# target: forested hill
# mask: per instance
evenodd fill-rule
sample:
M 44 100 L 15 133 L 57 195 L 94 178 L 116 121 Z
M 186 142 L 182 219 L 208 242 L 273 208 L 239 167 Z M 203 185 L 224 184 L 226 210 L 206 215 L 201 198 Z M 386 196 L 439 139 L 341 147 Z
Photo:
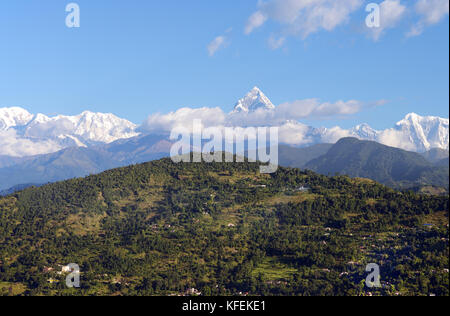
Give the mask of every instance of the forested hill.
M 369 178 L 389 186 L 400 189 L 409 189 L 426 186 L 432 186 L 444 188 L 448 191 L 449 185 L 449 166 L 442 162 L 441 164 L 434 164 L 428 161 L 420 154 L 403 150 L 383 145 L 379 143 L 370 141 L 362 141 L 355 138 L 344 138 L 339 141 L 324 155 L 307 163 L 305 167 L 320 173 L 333 175 L 337 173 L 357 177 Z
M 343 177 L 327 177 L 307 171 L 283 168 L 273 175 L 260 175 L 258 164 L 243 163 L 223 164 L 173 164 L 169 158 L 158 161 L 107 171 L 101 174 L 28 189 L 0 199 L 0 295 L 181 295 L 194 288 L 187 294 L 218 295 L 365 295 L 370 292 L 377 295 L 449 295 L 448 197 L 427 196 L 398 192 L 368 180 Z M 81 267 L 81 288 L 67 289 L 61 265 L 76 263 Z M 382 288 L 372 289 L 364 287 L 367 263 L 380 264 Z

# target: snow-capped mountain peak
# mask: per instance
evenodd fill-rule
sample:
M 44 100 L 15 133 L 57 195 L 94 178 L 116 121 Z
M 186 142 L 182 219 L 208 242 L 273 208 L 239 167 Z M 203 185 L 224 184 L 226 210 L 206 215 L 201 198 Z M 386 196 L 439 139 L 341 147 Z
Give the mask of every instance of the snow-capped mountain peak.
M 449 119 L 442 118 L 435 116 L 421 116 L 415 113 L 410 113 L 405 116 L 405 118 L 397 123 L 397 126 L 414 125 L 418 125 L 439 124 L 448 125 L 449 123 Z
M 423 152 L 434 148 L 449 149 L 449 119 L 432 116 L 421 116 L 415 113 L 410 113 L 402 120 L 396 124 L 395 129 L 405 135 L 410 143 L 414 144 L 416 151 Z
M 370 126 L 368 124 L 364 123 L 353 128 L 350 132 L 351 135 L 361 139 L 370 140 L 376 140 L 379 133 L 378 131 L 374 129 Z
M 12 127 L 23 125 L 27 124 L 34 116 L 24 109 L 19 107 L 11 107 L 9 108 L 0 108 L 0 130 L 6 130 Z
M 21 157 L 27 155 L 35 155 L 51 153 L 69 147 L 84 147 L 92 145 L 110 143 L 120 139 L 127 139 L 140 135 L 136 130 L 137 126 L 129 121 L 118 117 L 112 114 L 97 113 L 85 111 L 78 115 L 71 116 L 59 115 L 50 117 L 41 113 L 34 115 L 21 108 L 0 108 L 0 156 L 5 155 Z
M 243 112 L 246 113 L 253 112 L 260 109 L 267 110 L 272 110 L 276 108 L 272 103 L 259 88 L 255 86 L 245 97 L 239 100 L 235 106 L 233 113 L 239 113 Z
M 26 126 L 24 132 L 24 136 L 31 138 L 58 138 L 62 135 L 66 136 L 69 135 L 78 139 L 81 143 L 92 142 L 110 143 L 119 139 L 130 138 L 138 135 L 139 133 L 135 132 L 137 125 L 111 114 L 97 113 L 85 111 L 78 115 L 70 116 L 59 115 L 54 117 L 48 117 L 42 114 L 37 114 Z
M 124 119 L 118 117 L 112 114 L 96 113 L 86 111 L 79 116 L 77 116 L 74 122 L 76 126 L 75 134 L 94 141 L 109 143 L 122 138 L 131 138 L 140 134 L 135 132 L 137 125 L 134 124 Z

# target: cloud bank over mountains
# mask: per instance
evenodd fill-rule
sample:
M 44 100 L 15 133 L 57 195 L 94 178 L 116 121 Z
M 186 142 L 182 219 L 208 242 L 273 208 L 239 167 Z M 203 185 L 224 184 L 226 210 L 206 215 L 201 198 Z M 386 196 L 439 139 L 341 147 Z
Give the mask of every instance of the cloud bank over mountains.
M 183 108 L 167 114 L 162 114 L 158 113 L 149 116 L 146 122 L 141 126 L 141 130 L 148 132 L 155 132 L 160 131 L 169 132 L 175 127 L 181 126 L 191 128 L 191 122 L 195 119 L 202 120 L 204 127 L 225 126 L 238 126 L 242 127 L 253 126 L 279 126 L 284 124 L 289 121 L 297 121 L 301 119 L 322 119 L 342 117 L 358 113 L 365 108 L 377 105 L 384 104 L 384 100 L 373 104 L 365 104 L 356 100 L 329 102 L 321 102 L 317 99 L 312 99 L 300 100 L 284 103 L 275 107 L 259 88 L 254 87 L 247 95 L 236 103 L 234 110 L 230 113 L 225 113 L 221 108 Z
M 221 108 L 184 108 L 165 114 L 158 113 L 152 114 L 139 126 L 111 114 L 93 113 L 87 111 L 75 116 L 62 116 L 49 117 L 42 114 L 33 115 L 21 108 L 0 108 L 0 156 L 23 157 L 51 153 L 70 147 L 87 147 L 99 144 L 106 144 L 123 139 L 128 139 L 141 135 L 157 135 L 165 140 L 173 129 L 185 128 L 192 130 L 194 120 L 201 120 L 204 128 L 212 128 L 260 126 L 279 126 L 279 142 L 295 146 L 305 146 L 320 143 L 334 143 L 345 137 L 356 137 L 363 140 L 372 140 L 390 146 L 412 151 L 424 152 L 433 148 L 449 149 L 449 119 L 435 117 L 423 117 L 416 114 L 409 114 L 393 128 L 381 131 L 375 130 L 365 123 L 349 130 L 337 126 L 333 128 L 316 128 L 304 124 L 298 121 L 309 118 L 320 119 L 345 117 L 359 112 L 369 107 L 382 105 L 386 101 L 379 101 L 369 105 L 356 100 L 329 102 L 322 102 L 316 99 L 299 100 L 274 106 L 261 90 L 255 87 L 243 98 L 237 102 L 233 111 L 227 114 Z
M 219 108 L 201 108 L 197 109 L 185 108 L 166 114 L 151 114 L 141 127 L 140 130 L 147 133 L 170 133 L 171 129 L 184 127 L 191 130 L 193 119 L 201 119 L 204 128 L 213 127 L 219 128 L 226 127 L 269 126 L 279 126 L 279 142 L 295 146 L 304 146 L 319 143 L 334 143 L 345 137 L 355 137 L 365 140 L 373 140 L 390 146 L 408 150 L 422 152 L 435 148 L 449 149 L 449 119 L 434 117 L 422 117 L 416 114 L 409 114 L 393 128 L 380 131 L 375 130 L 366 124 L 359 125 L 351 129 L 344 129 L 337 126 L 333 128 L 317 128 L 302 124 L 299 120 L 309 118 L 324 119 L 349 116 L 370 107 L 383 105 L 387 102 L 383 100 L 368 104 L 355 100 L 331 102 L 321 102 L 316 99 L 299 100 L 275 106 L 256 86 L 244 98 L 239 100 L 231 113 L 226 113 Z

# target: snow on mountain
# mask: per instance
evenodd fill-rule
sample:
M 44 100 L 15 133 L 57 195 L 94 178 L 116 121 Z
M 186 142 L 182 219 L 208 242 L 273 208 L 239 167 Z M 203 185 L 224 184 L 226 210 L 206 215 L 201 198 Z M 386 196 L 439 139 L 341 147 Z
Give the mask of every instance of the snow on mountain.
M 8 128 L 13 127 L 27 124 L 33 117 L 29 112 L 19 107 L 13 107 L 9 108 L 0 108 L 0 131 L 10 129 Z
M 288 144 L 300 146 L 318 143 L 333 143 L 342 138 L 351 136 L 364 140 L 376 141 L 386 145 L 412 151 L 423 152 L 436 148 L 447 150 L 449 149 L 449 119 L 430 116 L 421 116 L 414 113 L 409 114 L 392 128 L 381 131 L 375 130 L 367 124 L 362 124 L 350 129 L 343 129 L 339 127 L 329 128 L 317 128 L 304 125 L 302 123 L 285 118 L 280 121 L 280 117 L 279 113 L 288 110 L 279 111 L 279 107 L 275 107 L 272 103 L 264 94 L 261 90 L 255 87 L 243 98 L 239 100 L 230 116 L 232 122 L 247 126 L 251 125 L 262 126 L 260 125 L 269 126 L 275 123 L 280 126 L 280 141 Z
M 410 143 L 414 144 L 416 151 L 424 152 L 434 148 L 449 149 L 449 119 L 431 116 L 422 116 L 412 113 L 407 115 L 404 119 L 397 123 L 394 129 L 400 132 L 406 136 Z
M 276 108 L 272 103 L 264 94 L 258 87 L 254 87 L 245 97 L 239 100 L 235 106 L 233 113 L 239 113 L 243 112 L 246 113 L 253 112 L 260 109 L 267 110 L 272 110 Z
M 343 129 L 339 127 L 329 128 L 316 128 L 310 127 L 307 129 L 304 127 L 300 129 L 304 131 L 303 138 L 297 136 L 297 140 L 292 140 L 291 143 L 296 143 L 300 145 L 305 143 L 309 144 L 324 143 L 333 143 L 344 137 L 355 137 L 362 140 L 366 140 L 375 141 L 390 146 L 421 153 L 434 149 L 438 149 L 449 150 L 449 120 L 445 118 L 421 116 L 413 113 L 408 115 L 394 127 L 386 130 L 378 131 L 374 129 L 367 124 L 362 124 L 350 129 Z M 292 128 L 293 134 L 297 132 L 298 128 Z
M 24 134 L 25 137 L 36 138 L 48 137 L 53 138 L 59 138 L 62 136 L 67 135 L 83 143 L 97 142 L 104 143 L 110 143 L 119 139 L 130 138 L 139 135 L 135 131 L 138 126 L 124 119 L 119 118 L 112 114 L 95 113 L 87 111 L 75 116 L 65 116 L 59 115 L 51 118 L 41 114 L 39 114 L 25 127 Z
M 75 116 L 65 116 L 61 115 L 50 117 L 43 114 L 32 115 L 24 109 L 15 107 L 16 108 L 0 108 L 0 155 L 6 155 L 16 157 L 51 153 L 69 147 L 85 147 L 95 144 L 110 143 L 120 139 L 127 139 L 140 134 L 136 131 L 137 125 L 111 114 L 95 113 L 87 111 Z
M 362 124 L 357 126 L 350 130 L 350 135 L 364 140 L 368 140 L 375 141 L 379 135 L 379 131 L 375 130 L 367 124 Z

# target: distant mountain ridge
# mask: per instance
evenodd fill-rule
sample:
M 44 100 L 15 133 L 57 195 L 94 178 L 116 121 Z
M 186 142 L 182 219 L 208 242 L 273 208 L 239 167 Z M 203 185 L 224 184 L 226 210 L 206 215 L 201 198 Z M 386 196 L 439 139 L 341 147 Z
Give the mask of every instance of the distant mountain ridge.
M 303 169 L 307 164 L 307 163 L 326 154 L 333 146 L 333 144 L 319 144 L 308 147 L 302 148 L 297 148 L 283 145 L 279 147 L 279 165 L 286 167 L 298 168 Z
M 70 148 L 51 154 L 21 158 L 14 164 L 5 166 L 0 164 L 0 190 L 7 190 L 14 186 L 30 183 L 45 183 L 59 181 L 98 173 L 112 168 L 150 161 L 169 156 L 170 147 L 172 143 L 168 140 L 154 135 L 147 135 L 114 142 L 110 144 L 85 148 Z M 448 181 L 445 176 L 448 172 L 448 157 L 441 160 L 437 159 L 445 156 L 446 151 L 434 150 L 423 155 L 394 148 L 371 142 L 368 144 L 377 149 L 370 151 L 374 158 L 383 161 L 383 155 L 378 156 L 372 152 L 375 151 L 379 154 L 384 152 L 386 147 L 405 157 L 412 157 L 411 172 L 417 172 L 425 177 L 416 176 L 412 178 L 406 173 L 390 181 L 388 176 L 384 178 L 378 176 L 384 173 L 391 173 L 393 166 L 388 166 L 379 170 L 366 163 L 367 157 L 359 155 L 358 139 L 342 139 L 338 144 L 319 144 L 303 148 L 299 148 L 283 145 L 279 146 L 279 166 L 299 168 L 309 168 L 324 174 L 346 173 L 352 176 L 359 176 L 371 178 L 391 186 L 398 187 L 398 182 L 405 181 L 402 187 L 433 185 L 448 187 Z M 330 150 L 347 142 L 352 140 L 350 145 L 345 148 L 347 156 L 342 160 L 342 154 Z M 332 169 L 320 168 L 314 164 L 324 159 L 326 160 L 325 166 Z M 401 158 L 399 162 L 400 170 L 405 162 L 411 159 Z M 342 162 L 340 166 L 333 165 L 334 157 Z M 355 173 L 354 166 L 355 162 L 361 168 Z M 431 161 L 427 161 L 424 157 L 432 157 Z M 369 173 L 372 169 L 377 171 Z
M 120 139 L 125 139 L 138 136 L 137 125 L 111 114 L 99 113 L 94 113 L 89 111 L 85 111 L 78 115 L 72 116 L 59 115 L 52 117 L 41 114 L 34 115 L 22 108 L 15 107 L 11 108 L 0 108 L 0 156 L 8 156 L 22 157 L 55 152 L 65 148 L 74 147 L 86 147 L 110 143 Z
M 434 148 L 422 154 L 422 156 L 430 162 L 435 164 L 439 164 L 443 161 L 449 158 L 449 151 L 438 148 Z
M 38 187 L 44 184 L 38 184 L 30 183 L 28 184 L 22 184 L 16 185 L 8 189 L 2 190 L 0 192 L 0 197 L 2 196 L 6 196 L 26 189 L 32 187 Z
M 362 141 L 355 138 L 344 138 L 334 145 L 326 154 L 307 163 L 305 168 L 324 174 L 333 174 L 337 173 L 355 177 L 368 178 L 392 187 L 401 188 L 410 188 L 430 185 L 449 188 L 449 170 L 448 166 L 439 167 L 428 161 L 420 154 L 386 146 L 372 141 Z
M 72 116 L 59 115 L 52 117 L 41 114 L 32 115 L 24 109 L 17 107 L 11 108 L 0 108 L 0 131 L 5 131 L 9 129 L 13 129 L 19 134 L 27 138 L 56 138 L 54 139 L 74 138 L 75 144 L 82 146 L 87 146 L 83 142 L 91 143 L 92 142 L 109 143 L 124 138 L 129 138 L 139 135 L 135 130 L 137 125 L 111 114 L 101 113 L 94 113 L 89 111 L 85 111 L 78 115 Z
M 0 165 L 0 191 L 19 185 L 30 183 L 43 183 L 54 182 L 74 178 L 86 176 L 90 174 L 96 174 L 109 169 L 155 160 L 168 156 L 171 144 L 169 141 L 156 136 L 149 135 L 136 137 L 128 140 L 120 140 L 110 144 L 94 146 L 88 148 L 84 147 L 73 147 L 64 149 L 54 153 L 22 158 L 17 158 L 16 163 Z

